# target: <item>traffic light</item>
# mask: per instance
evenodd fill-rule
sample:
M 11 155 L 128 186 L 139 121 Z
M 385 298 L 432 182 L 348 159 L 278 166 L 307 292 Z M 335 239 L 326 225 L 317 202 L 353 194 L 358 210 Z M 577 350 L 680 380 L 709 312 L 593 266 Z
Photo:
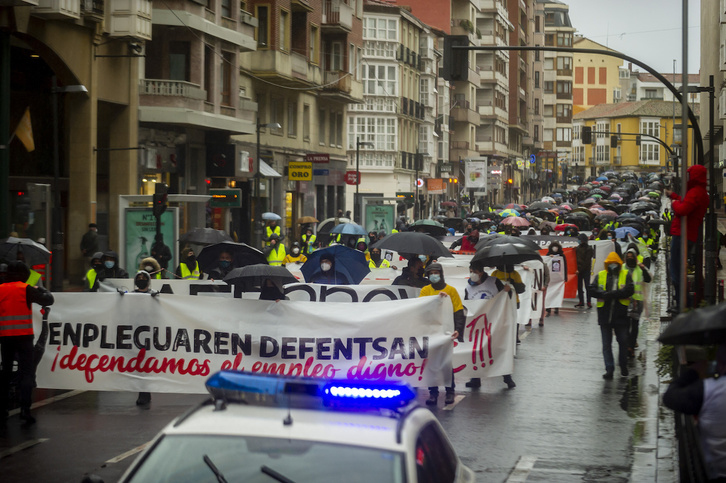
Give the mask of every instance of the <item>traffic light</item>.
M 592 128 L 588 126 L 583 126 L 582 129 L 581 133 L 582 143 L 585 144 L 592 144 Z
M 510 178 L 507 180 L 507 184 L 511 186 L 513 184 L 513 180 Z
M 164 183 L 157 183 L 155 187 L 155 192 L 153 196 L 153 215 L 158 218 L 161 214 L 165 212 L 168 204 L 168 186 Z
M 445 80 L 452 81 L 468 80 L 469 58 L 469 50 L 464 50 L 454 49 L 455 46 L 469 46 L 469 36 L 461 35 L 449 35 L 444 37 L 444 48 L 443 65 L 441 75 Z
M 610 147 L 613 148 L 617 148 L 618 142 L 618 136 L 616 135 L 611 135 L 610 140 Z
M 641 137 L 640 135 L 636 135 L 636 145 L 639 146 L 641 145 Z

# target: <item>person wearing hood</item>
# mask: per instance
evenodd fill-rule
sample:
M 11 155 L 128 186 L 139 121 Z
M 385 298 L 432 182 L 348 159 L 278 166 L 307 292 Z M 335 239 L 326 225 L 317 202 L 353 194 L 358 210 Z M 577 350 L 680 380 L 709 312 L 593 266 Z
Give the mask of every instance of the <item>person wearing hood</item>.
M 320 259 L 320 271 L 314 273 L 310 282 L 314 283 L 332 285 L 347 285 L 351 283 L 344 274 L 336 270 L 334 258 L 330 255 L 323 255 Z
M 184 258 L 180 263 L 175 272 L 176 278 L 189 280 L 194 279 L 203 279 L 203 273 L 196 258 L 194 251 L 190 247 L 185 247 L 182 252 Z
M 566 283 L 568 280 L 568 275 L 567 260 L 563 252 L 563 249 L 559 241 L 553 241 L 549 246 L 546 255 L 552 257 L 560 257 L 562 264 L 558 268 L 556 263 L 553 263 L 551 272 L 563 272 L 564 276 L 564 282 Z M 549 317 L 551 314 L 551 308 L 546 308 L 546 317 Z M 555 310 L 555 315 L 559 315 L 559 306 Z M 557 267 L 559 270 L 556 270 Z
M 234 269 L 233 256 L 231 252 L 226 249 L 220 252 L 218 260 L 218 266 L 209 272 L 209 279 L 214 280 L 223 280 L 226 275 L 227 275 Z
M 306 254 L 311 254 L 315 249 L 315 245 L 317 237 L 313 233 L 313 228 L 308 226 L 305 230 L 305 234 L 301 235 L 302 245 L 301 243 L 302 248 L 302 252 Z
M 422 288 L 430 284 L 430 282 L 424 275 L 424 261 L 417 255 L 412 255 L 408 260 L 408 265 L 402 269 L 402 273 L 397 278 L 393 280 L 392 285 L 405 285 L 418 288 Z
M 591 299 L 588 289 L 592 267 L 592 261 L 595 255 L 594 250 L 589 244 L 587 235 L 581 233 L 578 236 L 579 244 L 575 249 L 577 268 L 576 272 L 577 278 L 577 290 L 579 303 L 574 308 L 583 308 L 586 300 L 588 310 L 592 308 Z
M 0 373 L 0 422 L 4 422 L 8 416 L 9 394 L 13 368 L 13 361 L 17 359 L 20 402 L 20 419 L 29 425 L 37 422 L 30 412 L 35 375 L 32 312 L 32 303 L 47 307 L 54 303 L 54 295 L 42 287 L 34 287 L 24 282 L 29 277 L 29 269 L 23 262 L 13 261 L 8 264 L 7 282 L 0 285 L 0 355 L 2 363 L 2 369 Z
M 470 264 L 469 273 L 469 279 L 465 291 L 465 300 L 471 300 L 490 299 L 502 291 L 511 292 L 511 285 L 505 285 L 498 279 L 486 273 L 482 264 L 475 262 Z M 481 386 L 481 378 L 472 378 L 469 382 L 465 383 L 466 387 L 477 388 Z M 502 376 L 509 389 L 513 389 L 516 385 L 510 374 Z
M 687 169 L 688 176 L 686 196 L 684 198 L 668 189 L 663 192 L 671 199 L 671 206 L 674 214 L 670 228 L 671 241 L 670 256 L 670 264 L 671 278 L 675 291 L 675 304 L 670 311 L 679 313 L 681 275 L 680 271 L 683 254 L 681 252 L 681 218 L 685 216 L 687 220 L 687 230 L 686 234 L 688 246 L 686 256 L 690 255 L 695 244 L 709 204 L 709 196 L 706 189 L 707 179 L 707 168 L 702 165 L 693 165 Z
M 91 266 L 84 278 L 84 292 L 98 292 L 98 274 L 103 271 L 104 267 L 102 262 L 103 254 L 102 252 L 97 252 L 92 255 L 90 264 Z
M 628 306 L 629 330 L 628 349 L 630 357 L 634 357 L 637 344 L 637 339 L 639 331 L 639 320 L 643 309 L 644 291 L 645 283 L 651 283 L 651 276 L 644 263 L 638 261 L 639 252 L 636 244 L 629 245 L 625 258 L 625 269 L 631 274 L 634 286 L 634 293 Z
M 161 272 L 161 267 L 156 259 L 152 257 L 148 257 L 141 260 L 139 264 L 138 270 L 142 270 L 148 273 L 151 278 L 158 279 L 162 279 Z
M 137 272 L 134 278 L 134 293 L 142 293 L 151 295 L 152 297 L 157 296 L 159 292 L 151 289 L 151 277 L 150 273 L 142 269 Z M 150 404 L 151 398 L 151 394 L 148 392 L 139 392 L 136 402 L 136 405 L 143 406 Z
M 369 269 L 382 268 L 391 268 L 396 269 L 396 267 L 391 265 L 389 261 L 382 257 L 382 253 L 380 248 L 374 247 L 370 251 Z
M 280 241 L 280 237 L 276 234 L 273 233 L 270 237 L 268 242 L 268 246 L 264 248 L 263 252 L 267 258 L 269 265 L 274 266 L 280 266 L 287 255 L 285 247 Z
M 293 263 L 302 264 L 307 261 L 307 257 L 301 252 L 301 248 L 299 242 L 294 242 L 290 253 L 288 253 L 282 261 L 282 266 Z
M 355 248 L 354 246 L 354 248 L 359 251 L 364 253 L 367 262 L 371 261 L 370 260 L 370 254 L 368 250 L 368 244 L 365 237 L 361 237 L 356 240 Z
M 451 300 L 453 306 L 454 326 L 454 331 L 452 335 L 452 340 L 464 341 L 464 334 L 466 319 L 462 302 L 457 290 L 453 287 L 445 283 L 443 267 L 438 263 L 432 263 L 425 270 L 431 283 L 422 288 L 419 297 L 439 295 L 440 296 L 448 296 Z M 426 402 L 427 405 L 436 405 L 439 394 L 439 387 L 429 387 L 429 397 Z M 450 387 L 446 387 L 446 393 L 445 404 L 452 404 L 455 400 L 453 371 L 452 374 L 452 383 Z
M 627 269 L 622 269 L 622 260 L 616 253 L 612 252 L 604 260 L 604 270 L 600 271 L 591 283 L 590 290 L 591 295 L 597 298 L 598 323 L 601 330 L 603 357 L 606 371 L 602 378 L 609 380 L 613 378 L 615 367 L 612 349 L 612 337 L 614 331 L 619 348 L 619 366 L 623 377 L 628 375 L 627 361 L 628 357 L 628 337 L 629 329 L 628 308 L 631 298 L 635 291 L 632 276 Z
M 104 280 L 107 278 L 121 278 L 125 279 L 129 278 L 128 273 L 118 265 L 118 254 L 112 250 L 104 252 L 102 259 L 103 269 L 98 275 L 99 280 Z
M 165 275 L 168 269 L 169 260 L 170 262 L 173 257 L 170 249 L 164 242 L 162 233 L 157 233 L 155 236 L 155 242 L 152 246 L 151 251 L 151 255 L 158 263 L 163 272 L 158 272 L 161 274 L 161 278 L 166 278 Z

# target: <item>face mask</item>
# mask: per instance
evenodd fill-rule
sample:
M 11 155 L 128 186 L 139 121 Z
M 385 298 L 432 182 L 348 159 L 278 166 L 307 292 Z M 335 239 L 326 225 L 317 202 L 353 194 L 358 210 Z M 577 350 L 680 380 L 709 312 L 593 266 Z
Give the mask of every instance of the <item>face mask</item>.
M 300 251 L 298 248 L 294 248 L 292 251 L 293 255 L 297 255 L 296 256 L 300 253 Z
M 357 249 L 360 251 L 365 251 L 366 247 L 366 246 L 361 244 L 360 246 L 359 244 Z
M 106 261 L 105 260 L 104 265 L 107 269 L 111 269 L 114 267 L 115 263 L 114 261 Z
M 196 259 L 194 255 L 190 255 L 192 256 L 188 256 L 187 259 L 188 264 L 193 265 L 195 264 Z
M 97 271 L 101 270 L 103 267 L 103 265 L 99 263 L 93 265 L 93 269 Z
M 228 268 L 231 264 L 231 261 L 227 260 L 220 260 L 219 263 L 220 268 L 224 269 Z
M 150 273 L 154 271 L 154 267 L 150 266 L 146 266 L 145 268 L 144 266 L 144 270 Z
M 473 282 L 477 283 L 479 282 L 481 278 L 479 274 L 475 272 L 470 272 L 470 280 Z
M 608 266 L 608 270 L 611 272 L 617 271 L 618 265 L 613 263 Z
M 427 256 L 423 255 L 419 255 L 419 259 L 425 264 L 427 259 Z
M 614 239 L 613 238 L 612 236 L 608 235 L 607 239 L 610 240 Z
M 375 252 L 371 254 L 371 259 L 376 260 L 376 261 L 381 259 L 381 254 L 379 253 L 375 253 Z
M 329 263 L 322 263 L 321 266 L 321 270 L 325 272 L 329 271 L 332 267 L 333 266 Z
M 429 279 L 432 284 L 436 284 L 440 282 L 441 280 L 441 276 L 438 274 L 434 274 L 429 277 Z
M 149 281 L 145 279 L 139 279 L 137 280 L 136 281 L 136 285 L 139 289 L 143 290 L 147 288 L 149 283 Z
M 559 247 L 555 247 L 557 246 L 553 247 L 551 248 L 553 249 L 551 249 L 553 253 L 558 253 L 559 249 Z
M 649 236 L 644 234 L 643 237 L 645 239 L 649 238 L 647 237 Z
M 626 262 L 629 267 L 633 268 L 637 265 L 637 261 L 634 259 L 627 259 Z

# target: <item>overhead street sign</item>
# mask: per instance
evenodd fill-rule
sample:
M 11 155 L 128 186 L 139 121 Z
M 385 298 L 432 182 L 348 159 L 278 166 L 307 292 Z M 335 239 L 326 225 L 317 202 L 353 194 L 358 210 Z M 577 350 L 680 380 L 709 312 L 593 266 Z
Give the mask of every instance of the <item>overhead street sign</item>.
M 292 181 L 312 181 L 312 163 L 308 162 L 289 162 L 288 167 L 288 179 Z

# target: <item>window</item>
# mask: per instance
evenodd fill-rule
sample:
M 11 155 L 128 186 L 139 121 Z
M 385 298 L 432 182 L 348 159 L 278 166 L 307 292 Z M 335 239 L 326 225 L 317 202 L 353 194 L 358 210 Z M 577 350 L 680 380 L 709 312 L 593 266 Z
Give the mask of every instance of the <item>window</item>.
M 567 121 L 571 120 L 572 112 L 572 106 L 568 104 L 557 104 L 557 114 L 558 122 L 562 122 L 558 119 L 568 120 Z
M 190 56 L 190 43 L 173 41 L 169 45 L 169 79 L 171 80 L 190 81 L 190 76 L 189 58 Z
M 397 96 L 397 66 L 375 65 L 368 64 L 363 70 L 363 74 L 364 94 L 374 95 Z
M 272 97 L 270 100 L 270 123 L 277 123 L 282 126 L 284 122 L 284 101 L 279 98 Z M 275 128 L 271 127 L 269 131 L 273 134 L 282 135 L 282 128 Z
M 430 90 L 429 87 L 430 83 L 430 79 L 426 78 L 420 78 L 420 95 L 421 103 L 427 106 L 431 104 L 429 101 L 429 94 Z
M 535 71 L 534 74 L 535 74 L 534 79 L 534 86 L 535 88 L 539 88 L 540 86 L 540 73 L 539 71 Z
M 541 32 L 541 16 L 535 16 L 535 32 Z
M 333 42 L 331 45 L 331 52 L 330 57 L 331 57 L 329 70 L 334 71 L 339 71 L 343 69 L 343 50 L 342 43 L 338 42 Z
M 359 81 L 361 81 L 362 75 L 362 48 L 357 48 L 357 62 L 355 68 L 355 79 Z
M 280 14 L 279 37 L 280 41 L 279 45 L 279 49 L 285 51 L 289 51 L 289 14 L 286 10 L 281 10 Z
M 336 125 L 335 140 L 337 148 L 342 148 L 343 144 L 343 131 L 344 117 L 342 112 L 338 112 L 335 116 L 336 116 Z
M 573 131 L 572 135 L 574 140 L 579 140 L 581 136 L 580 137 L 581 129 L 581 125 L 573 125 Z
M 373 142 L 377 151 L 396 151 L 397 123 L 396 118 L 370 117 L 359 116 L 354 118 L 349 118 L 348 141 L 348 150 L 356 149 L 356 138 L 366 142 Z
M 642 142 L 640 148 L 640 162 L 659 162 L 659 145 L 655 143 Z
M 553 34 L 545 34 L 545 45 L 548 46 L 554 46 L 555 44 L 555 35 Z
M 553 130 L 551 129 L 543 129 L 543 141 L 545 142 L 549 142 L 553 141 Z
M 630 71 L 625 69 L 620 69 L 619 72 L 619 78 L 622 79 L 626 79 L 630 77 Z
M 540 99 L 535 99 L 534 109 L 534 113 L 535 115 L 539 115 L 540 113 Z
M 297 102 L 293 101 L 288 101 L 288 113 L 287 117 L 288 137 L 297 137 Z
M 610 161 L 610 147 L 609 143 L 602 145 L 596 145 L 596 162 L 609 163 Z
M 645 89 L 645 98 L 648 99 L 653 99 L 660 98 L 658 91 L 658 89 Z
M 337 126 L 337 117 L 335 112 L 331 112 L 329 122 L 329 129 L 328 144 L 332 147 L 336 146 Z
M 204 88 L 206 91 L 206 102 L 214 102 L 213 74 L 214 68 L 214 63 L 216 56 L 212 48 L 205 44 L 204 55 Z M 258 113 L 260 108 L 258 104 Z
M 303 111 L 303 140 L 309 143 L 310 139 L 310 106 L 305 103 Z
M 348 67 L 348 72 L 353 72 L 355 67 L 357 63 L 356 58 L 356 51 L 355 44 L 350 43 L 352 44 L 349 44 Z
M 232 17 L 231 12 L 231 0 L 221 0 L 221 15 L 224 17 L 230 18 Z
M 534 128 L 534 140 L 535 142 L 539 142 L 539 125 L 535 125 Z
M 572 45 L 572 33 L 558 32 L 557 35 L 557 46 L 564 47 L 571 47 Z
M 552 105 L 544 105 L 544 116 L 549 118 L 554 116 L 554 106 Z
M 416 460 L 417 480 L 422 483 L 454 482 L 457 468 L 457 457 L 436 423 L 430 423 L 423 427 L 416 441 Z
M 267 48 L 269 44 L 269 10 L 267 6 L 256 6 L 258 23 L 257 34 L 257 46 L 263 48 Z
M 325 143 L 326 122 L 325 121 L 326 115 L 326 111 L 320 108 L 318 116 L 318 137 L 319 137 L 318 141 L 320 145 L 324 145 Z
M 607 136 L 606 135 L 605 133 L 609 131 L 609 122 L 607 121 L 599 121 L 596 123 L 596 127 L 595 132 L 596 130 L 595 138 L 599 139 L 603 139 Z
M 309 50 L 309 59 L 311 63 L 317 64 L 319 63 L 318 44 L 318 33 L 319 31 L 317 26 L 311 25 L 310 29 Z
M 553 70 L 554 68 L 554 58 L 546 58 L 544 61 L 544 69 L 547 70 Z
M 368 17 L 363 19 L 363 38 L 394 41 L 398 39 L 397 30 L 397 21 L 393 19 L 370 17 Z
M 554 81 L 544 81 L 544 93 L 549 94 L 553 94 L 554 92 Z
M 222 106 L 232 106 L 233 77 L 235 54 L 228 52 L 223 52 L 222 56 L 220 72 L 221 73 L 220 86 L 221 95 L 220 102 Z
M 640 133 L 650 135 L 655 137 L 659 136 L 660 125 L 658 120 L 641 120 L 640 125 Z
M 572 140 L 572 135 L 571 128 L 557 128 L 556 133 L 558 142 L 571 142 Z
M 558 74 L 563 75 L 567 75 L 571 74 L 572 70 L 572 57 L 557 57 L 557 68 Z

